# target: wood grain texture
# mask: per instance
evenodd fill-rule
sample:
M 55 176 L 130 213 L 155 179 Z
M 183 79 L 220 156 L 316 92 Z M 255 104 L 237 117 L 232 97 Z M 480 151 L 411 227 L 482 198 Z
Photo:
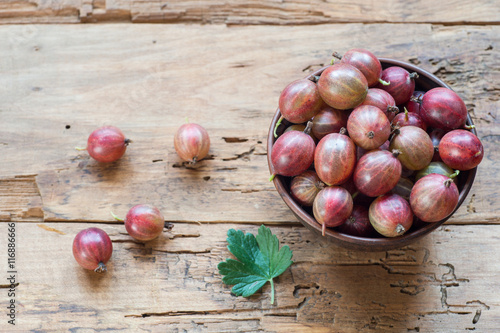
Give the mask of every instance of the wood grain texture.
M 244 27 L 169 25 L 118 25 L 100 26 L 37 26 L 26 35 L 27 26 L 5 26 L 0 29 L 0 37 L 7 41 L 0 49 L 6 60 L 2 63 L 1 94 L 3 103 L 0 113 L 6 126 L 0 134 L 0 152 L 5 160 L 0 166 L 0 174 L 10 179 L 32 174 L 40 194 L 45 221 L 112 221 L 111 211 L 123 216 L 133 204 L 148 202 L 159 207 L 169 221 L 256 222 L 269 221 L 275 223 L 297 221 L 268 182 L 269 175 L 264 144 L 280 91 L 289 82 L 328 62 L 332 50 L 344 51 L 352 47 L 362 46 L 370 48 L 378 55 L 412 62 L 439 76 L 453 87 L 466 102 L 485 147 L 485 155 L 469 198 L 449 222 L 456 223 L 497 223 L 500 207 L 496 198 L 499 194 L 498 179 L 498 110 L 500 64 L 498 52 L 498 27 L 441 27 L 426 25 L 408 25 L 412 37 L 393 25 L 347 25 L 296 27 Z M 73 147 L 84 146 L 91 131 L 105 124 L 117 125 L 133 141 L 122 160 L 110 165 L 100 165 Z M 211 136 L 211 157 L 191 170 L 181 162 L 173 150 L 173 134 L 186 118 L 204 126 Z
M 4 0 L 0 5 L 0 23 L 41 23 L 116 22 L 114 21 L 141 23 L 191 23 L 241 25 L 294 25 L 361 22 L 374 23 L 421 23 L 458 24 L 498 24 L 500 20 L 497 1 L 491 0 L 482 0 L 474 2 L 451 0 L 437 2 L 428 0 L 411 2 L 399 0 L 383 1 L 326 1 L 322 0 L 304 1 L 297 0 L 287 1 L 268 0 L 194 1 L 175 0 L 171 1 L 139 0 Z
M 464 332 L 495 332 L 500 321 L 498 290 L 499 212 L 499 134 L 500 67 L 498 26 L 448 26 L 424 24 L 345 24 L 302 26 L 157 25 L 30 25 L 0 25 L 0 53 L 4 56 L 0 66 L 0 115 L 3 125 L 0 134 L 0 234 L 7 234 L 7 221 L 16 222 L 17 268 L 19 273 L 17 331 L 46 331 L 207 332 Z M 439 76 L 463 97 L 485 147 L 485 155 L 469 198 L 449 223 L 411 246 L 388 252 L 365 253 L 341 249 L 310 233 L 298 223 L 269 182 L 265 144 L 269 124 L 276 109 L 279 93 L 288 83 L 328 63 L 332 51 L 344 52 L 353 47 L 366 47 L 379 56 L 411 62 Z M 276 306 L 269 305 L 270 286 L 248 299 L 231 296 L 230 288 L 222 283 L 216 264 L 228 257 L 226 234 L 231 227 L 253 232 L 264 222 L 294 251 L 294 263 L 276 282 Z M 110 234 L 115 250 L 104 277 L 81 269 L 71 255 L 73 236 L 88 226 L 101 227 Z M 156 204 L 175 228 L 150 243 L 133 241 L 109 212 L 122 216 L 136 203 Z M 133 142 L 122 160 L 107 166 L 100 165 L 73 147 L 84 146 L 91 131 L 104 124 L 118 125 Z M 192 170 L 179 160 L 173 148 L 173 134 L 186 119 L 204 125 L 212 139 L 211 156 Z M 7 262 L 7 251 L 0 250 L 0 262 Z M 2 303 L 9 287 L 4 279 Z M 0 237 L 0 248 L 5 250 L 7 240 Z M 0 330 L 6 329 L 6 321 L 0 321 Z
M 388 252 L 365 253 L 349 251 L 332 245 L 302 227 L 288 226 L 271 226 L 272 231 L 294 251 L 294 264 L 276 280 L 276 305 L 270 305 L 270 285 L 248 299 L 231 296 L 229 286 L 223 285 L 216 265 L 230 255 L 226 248 L 226 230 L 236 228 L 256 234 L 258 226 L 241 224 L 194 224 L 176 223 L 171 232 L 166 232 L 158 239 L 144 244 L 132 240 L 126 233 L 123 225 L 95 224 L 108 232 L 113 242 L 114 251 L 105 274 L 101 275 L 79 268 L 71 253 L 71 246 L 75 233 L 89 225 L 85 223 L 49 223 L 41 224 L 17 223 L 18 267 L 20 281 L 18 288 L 18 327 L 23 330 L 64 331 L 78 328 L 83 331 L 113 330 L 163 332 L 191 331 L 202 332 L 240 331 L 251 332 L 374 332 L 460 332 L 467 330 L 490 332 L 497 328 L 500 320 L 500 306 L 497 294 L 491 291 L 500 288 L 498 280 L 499 267 L 486 256 L 477 253 L 497 253 L 500 249 L 497 236 L 500 226 L 446 226 L 411 246 Z M 6 262 L 6 254 L 1 251 L 0 262 Z M 479 311 L 480 317 L 476 323 L 472 321 Z

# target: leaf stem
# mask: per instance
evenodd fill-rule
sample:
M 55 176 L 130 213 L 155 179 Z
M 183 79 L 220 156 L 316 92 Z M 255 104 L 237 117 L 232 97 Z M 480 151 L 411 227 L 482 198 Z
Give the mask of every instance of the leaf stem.
M 271 304 L 274 304 L 274 294 L 275 296 L 274 283 L 272 278 L 270 279 L 271 291 Z

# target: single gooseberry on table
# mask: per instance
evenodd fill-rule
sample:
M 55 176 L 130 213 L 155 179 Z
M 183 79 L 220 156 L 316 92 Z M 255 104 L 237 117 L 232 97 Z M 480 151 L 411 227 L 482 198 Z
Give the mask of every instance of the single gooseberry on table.
M 104 273 L 107 269 L 105 264 L 108 262 L 112 255 L 113 245 L 107 233 L 101 229 L 93 227 L 80 231 L 74 239 L 72 248 L 74 257 L 80 266 L 86 269 L 94 271 L 98 273 Z
M 88 138 L 86 148 L 76 148 L 79 150 L 87 150 L 90 156 L 96 161 L 104 163 L 111 163 L 121 158 L 124 154 L 129 143 L 131 143 L 131 140 L 126 138 L 123 133 L 119 128 L 112 126 L 103 126 L 93 131 Z
M 178 155 L 181 159 L 194 165 L 194 164 L 207 156 L 210 148 L 210 139 L 208 133 L 204 127 L 195 123 L 186 123 L 179 127 L 174 137 L 174 147 Z
M 113 217 L 119 221 L 124 222 L 126 230 L 130 236 L 140 241 L 149 241 L 158 237 L 162 232 L 165 225 L 165 220 L 158 208 L 148 204 L 139 204 L 131 208 L 124 219 L 122 219 L 113 214 Z

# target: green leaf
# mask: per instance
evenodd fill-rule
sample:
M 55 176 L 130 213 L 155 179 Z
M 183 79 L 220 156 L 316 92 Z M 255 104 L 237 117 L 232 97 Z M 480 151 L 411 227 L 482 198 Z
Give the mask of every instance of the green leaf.
M 227 239 L 229 251 L 239 260 L 229 259 L 218 264 L 219 273 L 224 276 L 222 280 L 225 284 L 234 285 L 232 291 L 235 295 L 247 297 L 252 295 L 261 288 L 268 280 L 271 284 L 271 304 L 274 304 L 274 286 L 273 279 L 283 273 L 292 263 L 292 252 L 288 246 L 284 246 L 279 250 L 279 241 L 277 237 L 271 233 L 270 229 L 263 225 L 259 228 L 257 237 L 250 233 L 245 234 L 239 230 L 229 229 Z

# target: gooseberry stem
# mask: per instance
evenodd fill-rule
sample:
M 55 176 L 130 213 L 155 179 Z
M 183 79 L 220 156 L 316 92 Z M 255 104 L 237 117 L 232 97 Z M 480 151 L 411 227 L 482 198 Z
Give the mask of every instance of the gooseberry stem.
M 273 181 L 276 175 L 277 174 L 272 174 L 269 179 L 269 181 Z
M 274 133 L 274 137 L 276 138 L 278 137 L 277 130 L 278 128 L 281 124 L 283 119 L 284 119 L 282 115 L 277 122 L 273 133 Z
M 392 130 L 391 135 L 396 135 L 400 134 L 400 127 L 398 126 L 396 127 L 395 127 L 393 131 Z
M 449 177 L 444 183 L 445 187 L 447 187 L 448 188 L 451 184 L 452 183 L 454 178 L 458 176 L 459 172 L 459 170 L 455 170 L 455 172 L 449 176 Z
M 80 147 L 75 147 L 76 150 L 81 151 L 87 150 L 87 147 L 84 148 Z
M 415 102 L 421 104 L 422 102 L 421 98 L 414 96 L 413 95 L 410 99 L 410 101 Z
M 390 82 L 385 81 L 380 78 L 378 79 L 379 83 L 380 83 L 385 86 L 391 85 L 390 84 Z
M 397 158 L 402 152 L 400 151 L 402 150 L 397 149 L 393 149 L 391 152 L 393 156 Z
M 310 121 L 308 121 L 306 125 L 306 127 L 303 132 L 303 133 L 307 134 L 311 134 L 310 133 L 312 129 L 312 122 Z
M 99 273 L 103 273 L 107 271 L 107 268 L 105 264 L 101 262 L 99 262 L 98 266 L 94 271 L 94 272 Z
M 387 109 L 388 112 L 399 113 L 399 108 L 396 106 L 388 106 Z
M 454 173 L 449 176 L 452 180 L 453 179 L 458 176 L 460 172 L 459 170 L 455 170 Z
M 113 218 L 117 220 L 117 221 L 124 222 L 124 219 L 121 218 L 116 215 L 111 211 L 110 212 Z
M 333 52 L 332 56 L 337 59 L 340 60 L 342 59 L 342 56 L 337 52 Z

